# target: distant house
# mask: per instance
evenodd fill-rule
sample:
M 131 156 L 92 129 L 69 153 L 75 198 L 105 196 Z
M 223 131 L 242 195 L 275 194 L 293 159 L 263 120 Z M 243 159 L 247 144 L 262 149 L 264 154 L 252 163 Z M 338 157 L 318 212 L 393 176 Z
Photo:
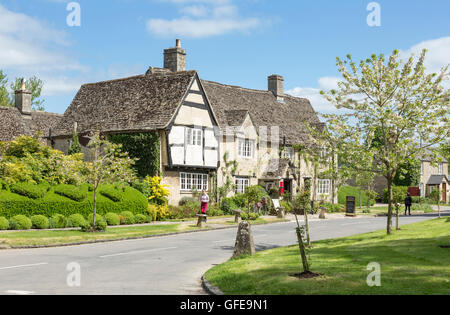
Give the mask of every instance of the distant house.
M 10 141 L 21 135 L 27 135 L 31 136 L 40 133 L 43 141 L 46 142 L 45 138 L 49 136 L 51 129 L 56 127 L 63 115 L 39 111 L 35 111 L 31 109 L 31 92 L 27 91 L 23 83 L 21 89 L 15 92 L 15 107 L 0 107 L 0 141 Z
M 236 188 L 234 193 L 242 193 L 249 185 L 258 185 L 280 187 L 283 191 L 295 193 L 305 182 L 313 178 L 310 165 L 304 161 L 298 161 L 292 145 L 303 143 L 309 138 L 303 123 L 321 124 L 308 99 L 289 96 L 284 93 L 284 81 L 281 76 L 273 75 L 268 78 L 268 91 L 254 90 L 202 80 L 196 71 L 186 71 L 186 53 L 177 39 L 176 47 L 164 50 L 164 68 L 150 67 L 145 74 L 126 78 L 83 85 L 80 89 L 52 135 L 54 147 L 64 152 L 69 150 L 75 125 L 83 147 L 87 145 L 90 136 L 97 131 L 106 134 L 156 132 L 160 139 L 160 170 L 164 183 L 169 185 L 171 191 L 170 204 L 177 204 L 184 196 L 191 196 L 194 190 L 212 190 L 213 178 L 217 178 L 217 183 L 220 187 L 224 180 L 221 169 L 224 164 L 224 154 L 228 152 L 229 160 L 236 160 L 239 166 L 233 178 Z M 322 197 L 331 198 L 330 179 L 321 179 L 312 185 Z
M 420 178 L 420 183 L 419 185 L 421 197 L 428 197 L 434 189 L 439 189 L 442 193 L 441 200 L 446 203 L 450 200 L 450 189 L 449 174 L 448 161 L 444 160 L 441 162 L 432 163 L 432 161 L 424 159 L 421 161 Z

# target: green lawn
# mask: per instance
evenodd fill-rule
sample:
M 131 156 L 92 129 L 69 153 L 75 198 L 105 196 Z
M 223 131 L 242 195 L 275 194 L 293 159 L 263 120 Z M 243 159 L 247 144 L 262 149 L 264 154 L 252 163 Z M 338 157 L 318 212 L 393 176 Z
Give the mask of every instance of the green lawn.
M 323 275 L 312 279 L 299 279 L 289 276 L 303 271 L 297 245 L 260 252 L 254 256 L 228 261 L 209 270 L 206 274 L 207 280 L 227 294 L 374 294 L 450 294 L 450 248 L 441 248 L 440 245 L 450 245 L 450 218 L 442 218 L 403 226 L 391 236 L 387 236 L 384 230 L 350 237 L 314 242 L 310 255 L 312 266 L 311 270 Z M 381 287 L 369 287 L 365 281 L 370 272 L 366 268 L 370 262 L 378 262 L 381 266 Z

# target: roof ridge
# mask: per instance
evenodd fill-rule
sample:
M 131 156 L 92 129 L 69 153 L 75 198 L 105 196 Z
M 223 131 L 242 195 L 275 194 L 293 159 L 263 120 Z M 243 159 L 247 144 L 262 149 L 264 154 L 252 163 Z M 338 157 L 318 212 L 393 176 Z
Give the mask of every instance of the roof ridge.
M 146 76 L 145 74 L 141 74 L 122 78 L 92 82 L 83 84 L 82 86 L 86 86 L 98 84 L 102 83 L 106 83 L 124 81 L 142 77 L 142 78 L 149 77 L 154 77 L 171 76 L 180 75 L 190 73 L 195 73 L 198 71 L 194 70 L 190 70 L 186 71 L 182 71 L 165 73 L 160 73 L 154 74 L 151 76 Z

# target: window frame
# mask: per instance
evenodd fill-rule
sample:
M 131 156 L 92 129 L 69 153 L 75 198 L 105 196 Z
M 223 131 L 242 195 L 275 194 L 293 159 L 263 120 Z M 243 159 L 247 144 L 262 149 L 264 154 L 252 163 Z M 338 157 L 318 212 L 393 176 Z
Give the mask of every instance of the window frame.
M 320 195 L 330 195 L 331 191 L 331 180 L 329 179 L 318 179 L 317 184 L 317 193 Z M 326 190 L 328 192 L 323 192 Z
M 240 158 L 251 159 L 254 157 L 255 145 L 255 140 L 254 140 L 247 138 L 238 138 L 238 157 Z
M 189 146 L 202 147 L 203 145 L 203 130 L 199 128 L 196 128 L 186 127 L 185 138 L 186 136 L 186 144 Z
M 180 180 L 180 191 L 187 192 L 191 192 L 195 190 L 200 191 L 204 190 L 207 191 L 209 190 L 209 176 L 208 174 L 200 173 L 180 172 L 179 174 Z
M 248 177 L 235 177 L 235 193 L 237 194 L 241 194 L 245 193 L 246 188 L 250 187 L 250 178 Z

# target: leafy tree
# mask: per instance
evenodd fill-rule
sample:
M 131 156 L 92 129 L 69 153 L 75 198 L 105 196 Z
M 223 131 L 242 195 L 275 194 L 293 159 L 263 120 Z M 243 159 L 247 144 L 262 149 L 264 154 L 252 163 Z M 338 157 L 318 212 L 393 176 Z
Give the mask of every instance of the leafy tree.
M 85 163 L 85 172 L 87 182 L 93 185 L 94 196 L 93 205 L 93 222 L 92 227 L 94 231 L 96 228 L 97 193 L 99 185 L 103 183 L 126 182 L 130 182 L 136 179 L 134 172 L 132 168 L 135 161 L 129 158 L 127 153 L 121 152 L 121 145 L 114 144 L 102 139 L 99 133 L 97 133 L 90 142 L 88 146 L 92 154 L 93 158 L 92 162 Z
M 250 214 L 250 210 L 252 206 L 261 201 L 267 194 L 265 190 L 261 186 L 255 185 L 256 186 L 251 186 L 246 188 L 244 195 L 244 199 L 245 199 L 247 204 L 248 214 Z
M 327 129 L 339 139 L 339 154 L 347 166 L 358 171 L 365 171 L 383 175 L 387 179 L 389 204 L 387 222 L 387 233 L 392 234 L 393 193 L 392 189 L 395 177 L 401 165 L 418 159 L 425 156 L 434 160 L 437 156 L 436 145 L 450 136 L 449 124 L 449 90 L 443 88 L 442 83 L 449 77 L 448 66 L 444 67 L 439 74 L 426 74 L 424 64 L 426 50 L 424 50 L 417 62 L 412 55 L 406 63 L 399 60 L 399 51 L 394 51 L 387 61 L 384 55 L 372 55 L 369 59 L 361 61 L 358 66 L 349 54 L 346 60 L 337 59 L 337 65 L 343 77 L 338 90 L 332 90 L 328 93 L 321 91 L 322 95 L 339 109 L 341 113 L 323 115 L 327 123 Z M 372 146 L 373 141 L 377 139 L 375 132 L 381 133 L 381 145 Z M 421 141 L 416 141 L 420 137 Z
M 31 92 L 32 108 L 33 110 L 44 111 L 45 109 L 43 104 L 45 100 L 41 99 L 41 94 L 43 86 L 43 81 L 35 76 L 33 76 L 27 80 L 25 84 L 27 90 Z M 11 90 L 14 91 L 19 90 L 21 87 L 21 78 L 16 78 L 14 82 L 10 85 Z
M 82 153 L 82 149 L 79 141 L 79 137 L 77 132 L 75 131 L 73 135 L 73 140 L 71 145 L 68 151 L 68 154 L 71 155 Z
M 430 195 L 430 197 L 433 201 L 437 203 L 438 209 L 438 218 L 441 218 L 440 207 L 441 198 L 442 194 L 440 187 L 439 185 L 438 187 L 433 189 Z
M 8 81 L 7 76 L 2 72 L 4 71 L 0 70 L 0 106 L 4 107 L 8 107 L 12 106 L 11 102 L 9 98 L 9 94 L 7 88 Z

